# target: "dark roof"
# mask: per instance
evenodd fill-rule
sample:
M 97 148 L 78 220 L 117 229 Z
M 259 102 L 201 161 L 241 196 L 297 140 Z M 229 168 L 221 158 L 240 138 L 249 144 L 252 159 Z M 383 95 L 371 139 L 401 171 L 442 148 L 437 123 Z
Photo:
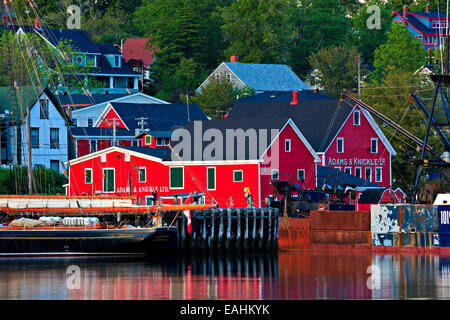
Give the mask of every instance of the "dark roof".
M 181 137 L 180 141 L 175 141 L 176 136 L 172 134 L 172 145 L 174 149 L 180 148 L 184 146 L 190 147 L 190 156 L 182 151 L 178 154 L 182 161 L 199 160 L 255 160 L 260 159 L 261 155 L 265 151 L 277 134 L 272 134 L 272 129 L 276 130 L 275 133 L 282 129 L 287 122 L 288 118 L 270 118 L 260 119 L 257 121 L 245 119 L 224 120 L 191 121 L 183 128 L 189 132 L 190 143 L 183 141 L 184 137 Z M 203 136 L 208 130 L 213 136 L 212 140 L 216 140 L 216 135 L 220 133 L 220 136 L 224 138 L 216 144 L 217 148 L 222 148 L 222 150 L 217 150 L 212 155 L 210 150 L 212 141 L 204 141 Z M 238 129 L 242 130 L 241 134 L 249 133 L 247 136 L 253 135 L 257 140 L 252 143 L 251 138 L 245 138 L 245 143 L 244 148 L 238 148 L 239 145 L 238 138 L 235 138 L 234 143 L 231 139 L 233 138 L 232 134 L 235 132 L 239 134 Z M 230 153 L 229 147 L 232 142 L 234 146 L 232 150 L 233 154 Z M 201 135 L 198 135 L 195 130 L 200 130 Z M 260 134 L 265 131 L 266 135 Z M 201 149 L 197 146 L 201 144 Z M 197 154 L 200 150 L 202 154 Z M 207 145 L 210 148 L 206 149 Z M 223 152 L 221 154 L 216 152 Z
M 385 190 L 386 189 L 369 189 L 363 191 L 360 196 L 358 203 L 363 204 L 375 204 L 379 202 Z
M 141 153 L 147 155 L 149 155 L 160 159 L 164 159 L 166 153 L 170 153 L 170 149 L 168 148 L 160 148 L 142 147 L 122 146 L 121 148 L 132 151 Z
M 70 127 L 69 129 L 73 136 L 75 136 L 79 139 L 89 139 L 89 137 L 100 137 L 111 138 L 113 135 L 113 129 L 109 127 Z M 134 130 L 130 131 L 122 128 L 116 128 L 116 137 L 125 137 L 134 138 L 134 134 L 135 134 Z
M 101 53 L 106 54 L 117 55 L 121 55 L 121 54 L 118 49 L 114 44 L 106 43 L 96 43 L 96 45 L 101 52 Z
M 255 122 L 268 118 L 291 118 L 316 152 L 324 152 L 341 127 L 353 108 L 347 103 L 340 103 L 339 100 L 328 96 L 317 95 L 318 100 L 301 100 L 299 97 L 299 103 L 295 105 L 290 104 L 291 98 L 287 99 L 289 95 L 283 94 L 278 101 L 258 102 L 251 101 L 247 102 L 238 101 L 229 113 L 226 121 L 238 119 L 250 118 Z
M 398 12 L 394 12 L 393 15 L 396 15 L 404 19 L 409 24 L 419 31 L 420 33 L 425 34 L 429 34 L 438 35 L 440 30 L 439 28 L 431 28 L 421 22 L 417 17 L 413 15 L 409 11 L 406 20 L 403 16 L 403 13 Z M 412 12 L 426 18 L 432 18 L 430 19 L 438 18 L 438 13 L 436 12 L 432 12 L 428 13 L 424 12 Z M 445 13 L 441 12 L 439 16 L 440 18 L 444 18 L 446 17 Z M 443 32 L 442 30 L 441 28 L 441 32 Z
M 236 102 L 268 102 L 279 101 L 288 102 L 292 101 L 293 95 L 292 91 L 269 91 L 251 96 L 241 98 Z M 320 93 L 314 93 L 313 90 L 303 90 L 297 91 L 298 99 L 299 101 L 312 100 L 334 100 L 336 99 L 326 94 Z
M 89 105 L 91 105 L 109 101 L 128 95 L 128 93 L 119 93 L 115 94 L 92 94 L 92 98 L 83 94 L 58 95 L 55 96 L 63 107 L 70 106 L 74 109 L 83 108 Z
M 346 173 L 342 171 L 329 167 L 317 165 L 317 185 L 320 189 L 321 187 L 326 184 L 330 186 L 333 190 L 339 184 L 341 187 L 350 186 L 353 188 L 358 187 L 382 187 L 376 184 Z
M 171 130 L 175 127 L 185 126 L 189 120 L 203 120 L 207 119 L 205 115 L 198 105 L 194 104 L 142 104 L 111 102 L 112 106 L 124 122 L 128 128 L 134 132 L 134 130 L 140 128 L 136 119 L 139 117 L 144 117 L 149 118 L 144 122 L 147 122 L 146 128 L 150 129 L 152 131 L 164 131 Z

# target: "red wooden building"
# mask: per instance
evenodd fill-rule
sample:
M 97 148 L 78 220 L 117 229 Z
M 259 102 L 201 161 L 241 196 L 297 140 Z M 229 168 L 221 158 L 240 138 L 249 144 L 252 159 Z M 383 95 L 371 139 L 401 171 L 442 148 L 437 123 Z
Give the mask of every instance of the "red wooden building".
M 69 161 L 69 183 L 66 191 L 68 195 L 86 195 L 101 194 L 122 196 L 127 195 L 136 196 L 143 201 L 150 203 L 152 192 L 157 191 L 159 197 L 184 194 L 196 191 L 203 194 L 207 203 L 211 201 L 217 202 L 220 207 L 247 207 L 243 189 L 248 186 L 252 194 L 254 207 L 263 207 L 265 198 L 273 193 L 271 180 L 283 179 L 284 176 L 295 177 L 297 183 L 303 182 L 308 188 L 316 188 L 316 163 L 321 160 L 291 119 L 268 119 L 256 122 L 245 120 L 225 121 L 221 120 L 201 121 L 191 121 L 185 128 L 173 131 L 172 140 L 173 149 L 145 147 L 110 147 Z
M 234 106 L 227 116 L 227 120 L 240 119 L 245 117 L 250 118 L 255 122 L 268 117 L 290 117 L 306 139 L 321 159 L 319 164 L 334 168 L 384 187 L 392 186 L 391 167 L 391 157 L 396 155 L 395 151 L 369 112 L 345 100 L 341 101 L 332 97 L 313 91 L 304 90 L 297 92 L 268 92 L 241 99 Z M 290 161 L 297 161 L 291 157 Z

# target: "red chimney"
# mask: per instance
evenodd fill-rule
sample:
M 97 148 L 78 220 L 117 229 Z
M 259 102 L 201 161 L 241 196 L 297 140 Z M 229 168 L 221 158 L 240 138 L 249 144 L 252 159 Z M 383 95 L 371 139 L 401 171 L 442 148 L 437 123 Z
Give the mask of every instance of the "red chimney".
M 313 92 L 317 94 L 318 92 L 319 94 L 319 90 L 316 86 L 313 90 Z
M 237 56 L 231 56 L 230 58 L 230 62 L 239 62 L 239 57 Z
M 430 11 L 430 7 L 428 3 L 426 6 L 426 12 L 429 13 Z
M 289 103 L 292 105 L 296 105 L 298 102 L 298 93 L 295 89 L 292 93 L 293 95 L 293 100 Z
M 42 28 L 42 23 L 40 19 L 39 18 L 35 18 L 34 21 L 34 27 L 37 28 Z
M 406 18 L 407 18 L 408 11 L 407 6 L 408 5 L 404 5 L 403 8 L 403 17 Z

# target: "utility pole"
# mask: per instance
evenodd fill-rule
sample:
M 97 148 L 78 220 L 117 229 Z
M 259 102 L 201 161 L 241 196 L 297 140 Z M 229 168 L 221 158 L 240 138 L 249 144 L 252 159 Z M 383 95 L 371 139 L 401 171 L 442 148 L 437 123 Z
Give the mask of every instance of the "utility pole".
M 109 124 L 108 125 L 113 125 L 113 146 L 116 146 L 116 126 L 120 123 L 117 118 L 112 118 L 114 119 L 109 119 L 105 121 Z M 112 122 L 112 123 L 110 122 L 111 120 Z
M 140 129 L 142 133 L 144 130 L 144 125 L 145 125 L 148 123 L 144 121 L 149 119 L 146 117 L 139 117 L 141 118 L 136 118 L 134 119 L 138 121 L 138 124 L 141 128 Z

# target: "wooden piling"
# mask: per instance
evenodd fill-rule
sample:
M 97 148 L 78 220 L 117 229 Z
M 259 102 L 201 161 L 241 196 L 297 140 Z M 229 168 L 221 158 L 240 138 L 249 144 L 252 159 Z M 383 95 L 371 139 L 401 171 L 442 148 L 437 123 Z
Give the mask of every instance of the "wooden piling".
M 231 247 L 231 210 L 229 207 L 227 210 L 227 227 L 226 242 L 225 247 L 228 251 Z
M 211 212 L 211 217 L 210 230 L 210 234 L 208 238 L 208 246 L 211 252 L 214 248 L 214 243 L 215 225 L 215 219 L 216 209 L 212 209 Z
M 223 235 L 224 231 L 223 218 L 224 214 L 223 209 L 219 209 L 220 220 L 219 227 L 218 242 L 217 246 L 219 251 L 222 251 L 223 247 Z
M 248 209 L 244 209 L 245 224 L 244 231 L 244 249 L 246 252 L 249 248 L 249 222 L 248 218 L 249 212 L 248 214 Z
M 264 225 L 265 213 L 265 209 L 260 209 L 261 215 L 260 224 L 259 241 L 258 249 L 261 250 L 263 249 L 264 233 Z
M 236 244 L 237 249 L 238 249 L 240 252 L 242 248 L 241 245 L 241 210 L 239 209 L 238 208 L 236 212 L 237 226 Z
M 208 211 L 207 210 L 203 210 L 203 222 L 202 235 L 202 239 L 201 244 L 203 248 L 206 248 L 207 241 L 206 236 L 207 238 L 207 231 L 206 220 L 206 216 Z
M 272 246 L 272 215 L 272 211 L 273 210 L 269 209 L 268 216 L 268 232 L 267 247 L 266 249 L 270 250 Z
M 256 215 L 256 210 L 254 207 L 252 211 L 253 217 L 252 235 L 251 242 L 252 248 L 256 248 Z

